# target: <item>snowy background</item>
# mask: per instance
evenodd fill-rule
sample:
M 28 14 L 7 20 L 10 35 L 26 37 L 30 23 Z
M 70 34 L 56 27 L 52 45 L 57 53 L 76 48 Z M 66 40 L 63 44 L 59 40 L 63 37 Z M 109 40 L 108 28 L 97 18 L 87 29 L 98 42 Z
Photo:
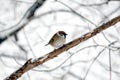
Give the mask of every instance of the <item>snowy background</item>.
M 35 12 L 35 15 L 33 19 L 27 23 L 27 25 L 21 30 L 17 33 L 18 41 L 15 40 L 14 36 L 8 36 L 8 39 L 1 43 L 0 46 L 0 80 L 2 80 L 7 77 L 13 72 L 21 67 L 27 60 L 31 58 L 35 59 L 48 53 L 54 50 L 53 49 L 49 44 L 48 46 L 44 46 L 57 31 L 62 30 L 66 32 L 68 34 L 66 43 L 67 43 L 98 27 L 104 23 L 120 15 L 120 1 L 118 0 L 114 1 L 100 0 L 46 0 L 44 4 Z M 120 23 L 117 23 L 117 24 L 109 28 L 90 39 L 80 44 L 73 48 L 68 51 L 61 54 L 55 58 L 44 63 L 44 64 L 37 67 L 32 70 L 29 71 L 20 77 L 19 80 L 83 80 L 81 79 L 90 80 L 120 80 Z M 16 26 L 15 26 L 21 19 L 25 14 L 30 7 L 34 4 L 35 0 L 0 0 L 0 38 L 2 38 L 7 35 L 12 31 L 18 27 Z M 25 22 L 24 18 L 22 21 Z

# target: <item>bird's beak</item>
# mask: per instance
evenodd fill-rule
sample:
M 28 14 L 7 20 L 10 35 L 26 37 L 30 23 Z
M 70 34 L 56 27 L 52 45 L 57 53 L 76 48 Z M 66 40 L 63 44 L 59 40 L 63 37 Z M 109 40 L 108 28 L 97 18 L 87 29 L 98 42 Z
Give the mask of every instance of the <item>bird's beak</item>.
M 64 34 L 67 35 L 69 34 Z

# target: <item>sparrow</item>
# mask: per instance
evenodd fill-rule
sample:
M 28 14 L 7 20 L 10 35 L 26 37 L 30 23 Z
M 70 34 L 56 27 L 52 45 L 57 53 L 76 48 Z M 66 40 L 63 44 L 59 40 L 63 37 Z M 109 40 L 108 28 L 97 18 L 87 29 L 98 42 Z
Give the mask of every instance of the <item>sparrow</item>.
M 59 48 L 63 46 L 66 40 L 66 36 L 67 34 L 63 31 L 58 31 L 58 32 L 54 34 L 52 38 L 49 40 L 48 44 L 45 45 L 48 45 L 49 44 L 56 49 L 57 48 Z

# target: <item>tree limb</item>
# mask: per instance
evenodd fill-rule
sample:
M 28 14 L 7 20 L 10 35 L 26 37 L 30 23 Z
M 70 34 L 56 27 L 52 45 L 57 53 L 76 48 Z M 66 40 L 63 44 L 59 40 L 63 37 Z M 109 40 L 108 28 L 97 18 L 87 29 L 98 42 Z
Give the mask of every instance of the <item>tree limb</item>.
M 4 80 L 16 80 L 20 77 L 26 72 L 32 69 L 33 68 L 37 67 L 38 65 L 42 64 L 47 61 L 51 59 L 52 59 L 60 54 L 65 51 L 66 51 L 82 42 L 87 40 L 99 33 L 108 28 L 109 28 L 109 27 L 114 25 L 120 21 L 120 16 L 117 17 L 106 23 L 100 26 L 92 31 L 85 34 L 81 37 L 74 40 L 66 44 L 62 47 L 58 49 L 56 49 L 53 51 L 43 56 L 38 58 L 39 59 L 34 60 L 30 59 L 20 68 L 14 72 L 8 77 Z
M 17 33 L 27 25 L 30 20 L 31 22 L 31 19 L 34 15 L 35 11 L 39 8 L 44 4 L 46 0 L 37 0 L 26 12 L 22 19 L 16 24 L 13 26 L 7 29 L 8 30 L 11 30 L 11 32 L 10 32 L 4 36 L 2 38 L 0 34 L 0 44 L 4 42 L 6 40 L 11 36 L 16 35 L 17 37 Z M 7 30 L 3 30 L 4 31 L 0 31 L 0 33 L 2 33 Z M 26 20 L 23 20 L 24 19 Z

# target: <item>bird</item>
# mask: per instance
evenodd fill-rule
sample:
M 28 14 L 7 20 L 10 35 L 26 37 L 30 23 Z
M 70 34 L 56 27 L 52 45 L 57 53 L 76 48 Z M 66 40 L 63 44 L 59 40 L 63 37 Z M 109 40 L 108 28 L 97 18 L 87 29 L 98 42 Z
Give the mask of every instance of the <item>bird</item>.
M 66 40 L 66 36 L 67 34 L 63 31 L 59 31 L 57 32 L 56 32 L 45 46 L 49 45 L 50 44 L 53 48 L 54 46 L 54 50 L 55 49 L 59 48 L 63 46 Z

